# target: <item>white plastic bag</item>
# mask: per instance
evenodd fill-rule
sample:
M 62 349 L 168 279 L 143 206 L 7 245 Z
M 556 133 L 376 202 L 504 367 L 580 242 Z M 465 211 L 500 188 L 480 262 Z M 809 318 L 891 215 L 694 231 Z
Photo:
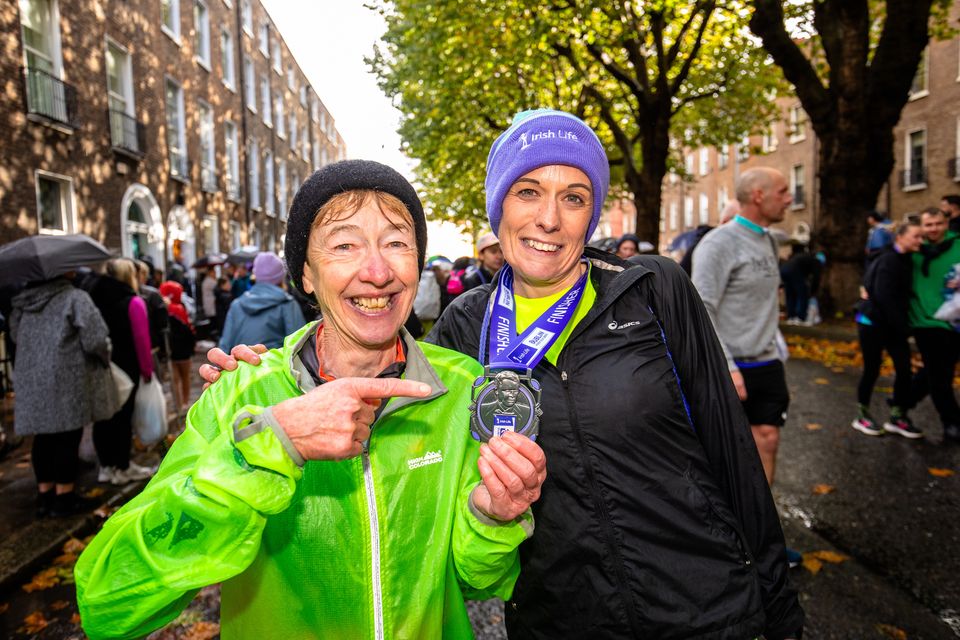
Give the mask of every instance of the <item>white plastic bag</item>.
M 111 361 L 110 366 L 111 373 L 117 392 L 116 408 L 111 415 L 115 414 L 127 401 L 133 389 L 133 383 L 129 376 L 118 365 Z
M 166 416 L 166 405 L 163 391 L 157 376 L 153 375 L 149 382 L 142 380 L 136 394 L 132 422 L 135 434 L 144 445 L 150 445 L 160 441 L 167 435 L 168 427 Z
M 814 296 L 809 299 L 806 321 L 811 325 L 815 325 L 821 323 L 822 319 L 820 314 L 818 302 Z
M 953 295 L 950 299 L 946 300 L 938 309 L 935 314 L 934 318 L 948 322 L 955 326 L 960 322 L 960 295 Z

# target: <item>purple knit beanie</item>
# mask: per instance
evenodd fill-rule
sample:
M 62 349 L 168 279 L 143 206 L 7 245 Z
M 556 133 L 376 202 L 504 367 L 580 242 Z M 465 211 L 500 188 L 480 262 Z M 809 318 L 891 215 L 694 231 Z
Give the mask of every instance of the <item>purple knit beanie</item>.
M 285 276 L 285 267 L 283 262 L 279 257 L 272 253 L 268 252 L 261 252 L 254 258 L 253 269 L 253 274 L 258 284 L 270 284 L 279 286 Z
M 597 226 L 609 186 L 609 165 L 603 146 L 594 132 L 582 120 L 566 112 L 549 109 L 537 109 L 517 113 L 510 127 L 499 136 L 491 148 L 487 161 L 487 171 L 485 183 L 487 215 L 494 233 L 498 233 L 504 199 L 509 189 L 516 180 L 531 171 L 547 165 L 565 165 L 580 169 L 589 177 L 593 193 L 593 212 L 585 240 L 589 240 Z

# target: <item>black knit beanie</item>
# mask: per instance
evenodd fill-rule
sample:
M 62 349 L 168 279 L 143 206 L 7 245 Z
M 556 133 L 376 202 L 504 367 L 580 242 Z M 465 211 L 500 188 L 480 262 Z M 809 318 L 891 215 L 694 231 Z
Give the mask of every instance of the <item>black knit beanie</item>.
M 318 212 L 331 198 L 341 193 L 356 190 L 376 190 L 392 195 L 397 198 L 405 205 L 413 220 L 418 255 L 419 271 L 423 270 L 427 239 L 426 221 L 421 202 L 414 188 L 403 176 L 393 169 L 378 162 L 363 160 L 347 160 L 328 165 L 314 172 L 299 188 L 293 200 L 288 218 L 285 245 L 285 257 L 289 274 L 297 288 L 304 293 L 302 277 L 311 227 Z

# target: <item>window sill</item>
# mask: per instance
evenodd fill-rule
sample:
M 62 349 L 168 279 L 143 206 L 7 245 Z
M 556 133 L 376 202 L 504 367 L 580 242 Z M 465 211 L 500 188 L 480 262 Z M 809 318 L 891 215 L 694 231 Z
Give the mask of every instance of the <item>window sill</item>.
M 248 104 L 246 107 L 251 113 L 255 114 L 258 112 L 256 107 L 252 106 Z
M 929 95 L 929 90 L 925 89 L 923 90 L 909 95 L 908 102 L 910 102 L 921 99 Z
M 66 235 L 72 233 L 65 230 L 55 229 L 45 229 L 41 227 L 38 230 L 38 235 L 44 235 L 57 236 Z
M 259 51 L 265 58 L 269 59 L 269 51 L 261 48 L 260 47 Z
M 263 212 L 265 213 L 265 215 L 270 218 L 274 218 L 276 217 L 276 213 L 272 211 L 268 210 L 267 210 Z
M 42 115 L 34 113 L 27 113 L 27 120 L 36 124 L 49 128 L 66 135 L 73 135 L 75 129 L 68 124 L 48 118 Z
M 201 193 L 211 194 L 215 194 L 220 190 L 214 185 L 205 185 L 201 187 Z
M 927 189 L 927 183 L 923 182 L 925 183 L 920 183 L 912 185 L 904 186 L 901 191 L 908 192 L 919 191 Z
M 242 32 L 246 35 L 251 38 L 253 38 L 253 34 L 254 35 L 252 30 L 245 26 L 242 27 Z
M 802 135 L 798 136 L 791 136 L 788 140 L 790 144 L 797 144 L 806 140 L 806 136 L 805 135 Z
M 798 203 L 800 204 L 795 203 L 790 205 L 790 210 L 792 211 L 796 211 L 801 210 L 805 208 L 805 202 L 803 203 Z
M 211 69 L 209 61 L 199 57 L 195 57 L 195 62 L 202 68 L 209 73 Z
M 187 177 L 182 175 L 171 173 L 170 178 L 175 181 L 185 185 L 189 185 L 191 180 Z
M 180 34 L 176 33 L 172 31 L 165 25 L 161 23 L 161 31 L 169 37 L 178 47 L 182 46 Z
M 226 89 L 232 93 L 236 94 L 237 92 L 236 86 L 232 83 L 226 82 L 228 81 L 223 81 L 223 85 L 224 85 Z

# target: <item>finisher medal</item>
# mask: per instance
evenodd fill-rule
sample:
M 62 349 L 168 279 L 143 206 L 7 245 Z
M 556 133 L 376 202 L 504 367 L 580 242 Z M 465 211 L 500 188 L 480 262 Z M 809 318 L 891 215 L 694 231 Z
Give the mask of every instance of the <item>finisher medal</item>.
M 518 336 L 515 331 L 516 322 L 514 305 L 512 268 L 506 264 L 501 270 L 485 316 L 481 336 L 487 336 L 486 350 L 481 343 L 479 360 L 486 363 L 483 376 L 475 381 L 472 392 L 471 413 L 471 431 L 474 438 L 482 442 L 511 430 L 536 440 L 542 410 L 540 406 L 541 386 L 532 376 L 533 370 L 564 330 L 571 319 L 585 287 L 588 270 L 584 272 L 572 288 Z

